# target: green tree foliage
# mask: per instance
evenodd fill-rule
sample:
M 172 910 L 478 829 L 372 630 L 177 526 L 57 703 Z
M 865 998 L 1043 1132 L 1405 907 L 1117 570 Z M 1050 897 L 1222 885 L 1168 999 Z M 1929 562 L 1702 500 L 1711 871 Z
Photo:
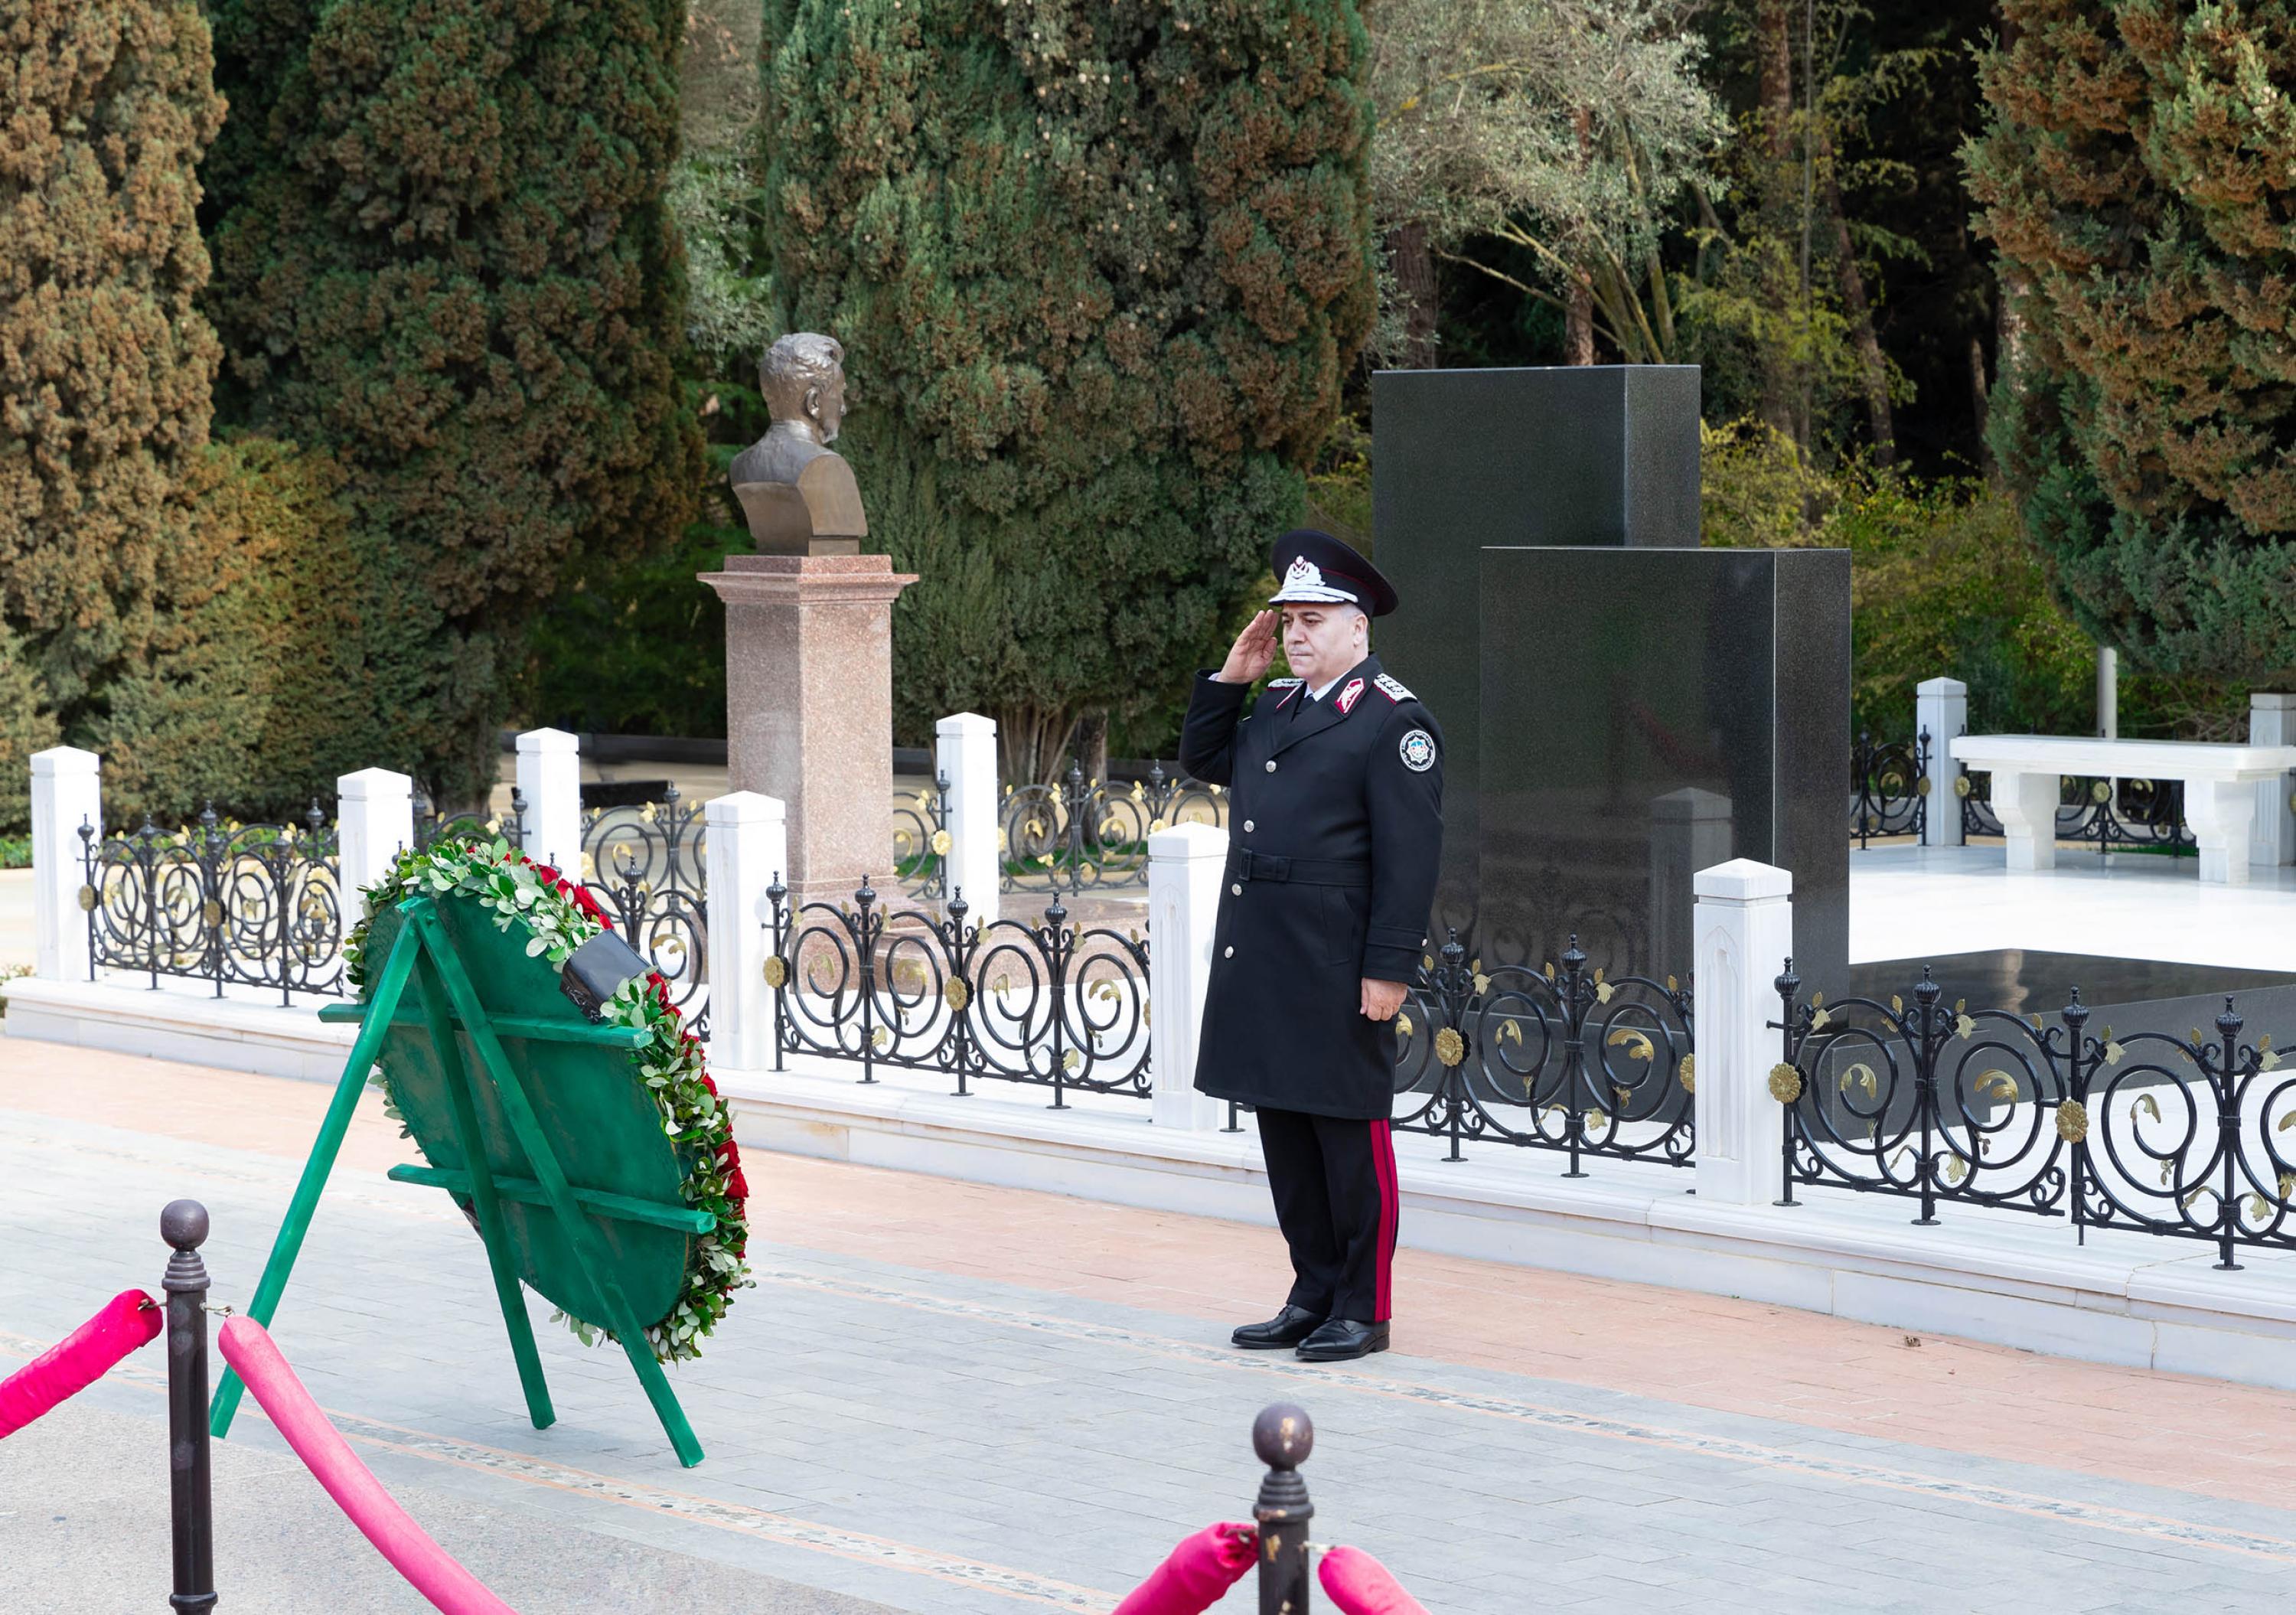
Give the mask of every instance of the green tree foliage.
M 1217 652 L 1271 539 L 1302 510 L 1302 473 L 1339 407 L 1341 382 L 1374 320 L 1365 35 L 1350 0 L 775 0 L 767 12 L 764 194 L 778 327 L 824 331 L 845 342 L 856 408 L 840 447 L 855 463 L 876 545 L 923 579 L 903 596 L 895 621 L 897 725 L 914 735 L 941 713 L 970 707 L 996 715 L 1015 773 L 1049 766 L 1081 710 L 1123 714 L 1166 696 Z
M 194 0 L 17 0 L 0 35 L 0 649 L 11 668 L 0 683 L 0 767 L 11 774 L 0 823 L 12 817 L 18 750 L 64 733 L 74 738 L 103 711 L 103 679 L 152 635 L 157 572 L 180 536 L 184 511 L 175 492 L 208 438 L 217 340 L 193 306 L 209 268 L 196 227 L 193 168 L 225 111 L 211 86 L 209 33 Z
M 33 753 L 59 742 L 61 731 L 21 637 L 0 627 L 0 838 L 26 830 L 29 823 L 29 758 Z
M 1413 275 L 1405 258 L 1417 250 L 1514 286 L 1521 293 L 1568 311 L 1576 299 L 1590 330 L 1631 362 L 1663 362 L 1674 344 L 1673 313 L 1657 243 L 1686 184 L 1701 176 L 1727 124 L 1698 72 L 1703 44 L 1687 26 L 1695 0 L 1388 0 L 1374 10 L 1373 86 L 1380 114 L 1372 166 L 1379 224 L 1397 258 L 1394 291 L 1408 296 Z M 1522 250 L 1540 266 L 1533 280 L 1514 275 L 1497 253 L 1507 245 Z M 1382 327 L 1382 347 L 1393 349 L 1406 337 L 1414 310 Z
M 2296 13 L 2283 3 L 2179 4 L 2165 0 L 2004 0 L 2013 35 L 1980 66 L 1992 119 L 1964 154 L 1980 231 L 1996 243 L 2027 333 L 1996 391 L 1991 442 L 2021 500 L 2023 521 L 2083 627 L 2141 668 L 2262 680 L 2296 668 L 2296 459 L 2291 453 L 2296 350 L 2288 319 L 2296 255 L 2288 221 L 2296 190 L 2286 156 L 2296 144 Z
M 345 588 L 356 625 L 355 722 L 326 741 L 327 767 L 407 767 L 451 800 L 477 798 L 495 776 L 495 733 L 523 661 L 525 627 L 571 562 L 666 544 L 685 522 L 700 472 L 700 439 L 679 394 L 682 260 L 662 196 L 676 144 L 683 8 L 676 0 L 214 0 L 219 82 L 234 101 L 234 119 L 209 170 L 217 282 L 212 305 L 230 359 L 222 403 L 228 419 L 327 449 L 343 471 Z
M 1727 430 L 1706 429 L 1702 460 L 1702 542 L 1718 547 L 1838 547 L 1852 553 L 1853 725 L 1879 737 L 1905 738 L 1913 733 L 1916 685 L 1944 674 L 1969 685 L 1970 723 L 1976 731 L 2088 734 L 2094 723 L 2094 646 L 2074 619 L 2052 597 L 2043 560 L 2021 538 L 2014 500 L 1983 480 L 1964 477 L 1928 480 L 1852 462 L 1828 471 L 1813 467 L 1784 433 L 1750 420 Z M 2212 681 L 2136 673 L 2121 681 L 2120 721 L 2123 734 L 2232 739 L 2226 689 Z
M 168 824 L 197 812 L 206 800 L 242 818 L 296 816 L 314 797 L 332 800 L 340 734 L 368 724 L 357 676 L 360 626 L 354 617 L 347 553 L 336 541 L 345 514 L 335 497 L 341 473 L 325 454 L 251 436 L 211 443 L 189 465 L 183 491 L 189 517 L 155 570 L 153 630 L 107 679 L 105 710 L 75 738 L 103 756 L 106 816 L 118 824 L 148 812 Z
M 567 570 L 554 603 L 533 623 L 529 682 L 521 707 L 537 721 L 579 732 L 718 737 L 726 734 L 724 607 L 693 578 L 752 545 L 726 476 L 733 456 L 765 430 L 769 420 L 755 388 L 758 357 L 775 339 L 759 242 L 758 199 L 760 9 L 756 0 L 686 0 L 685 45 L 681 74 L 681 150 L 666 196 L 688 257 L 686 331 L 694 391 L 708 439 L 694 516 L 673 547 L 660 553 L 593 555 Z

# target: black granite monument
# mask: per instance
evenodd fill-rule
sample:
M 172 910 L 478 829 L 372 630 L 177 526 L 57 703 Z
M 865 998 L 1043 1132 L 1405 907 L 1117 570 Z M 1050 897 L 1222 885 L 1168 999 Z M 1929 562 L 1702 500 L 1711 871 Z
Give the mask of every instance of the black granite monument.
M 1593 963 L 1618 974 L 1691 976 L 1695 871 L 1742 857 L 1792 870 L 1796 955 L 1807 980 L 1836 980 L 1847 962 L 1849 626 L 1848 551 L 1488 549 L 1481 555 L 1480 832 L 1477 855 L 1481 944 L 1488 955 L 1537 963 L 1557 956 L 1573 930 Z
M 1574 928 L 1594 963 L 1617 973 L 1689 975 L 1693 872 L 1736 856 L 1780 864 L 1795 873 L 1797 947 L 1808 980 L 1847 965 L 1849 564 L 1846 552 L 1706 552 L 1699 549 L 1699 383 L 1693 365 L 1383 373 L 1374 377 L 1374 556 L 1403 599 L 1374 638 L 1385 663 L 1429 701 L 1447 736 L 1445 860 L 1436 916 L 1494 959 L 1555 957 Z

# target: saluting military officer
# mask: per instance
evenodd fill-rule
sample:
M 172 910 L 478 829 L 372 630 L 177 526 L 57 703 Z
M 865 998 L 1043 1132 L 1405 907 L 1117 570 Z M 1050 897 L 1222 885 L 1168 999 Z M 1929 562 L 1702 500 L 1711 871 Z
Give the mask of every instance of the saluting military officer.
M 1285 1305 L 1274 1318 L 1234 1330 L 1234 1343 L 1250 1349 L 1292 1348 L 1306 1360 L 1339 1361 L 1388 1349 L 1398 1196 L 1390 1128 L 1397 1053 L 1393 1020 L 1419 972 L 1439 860 L 1442 742 L 1433 717 L 1368 653 L 1369 619 L 1395 609 L 1396 592 L 1369 562 L 1336 537 L 1300 529 L 1277 541 L 1272 563 L 1281 586 L 1235 641 L 1221 669 L 1198 675 L 1180 745 L 1182 762 L 1197 779 L 1230 787 L 1230 849 L 1218 913 L 1194 1086 L 1203 1093 L 1254 1106 L 1273 1197 L 1296 1275 Z M 1245 715 L 1249 689 L 1269 668 L 1279 635 L 1292 676 L 1274 680 Z

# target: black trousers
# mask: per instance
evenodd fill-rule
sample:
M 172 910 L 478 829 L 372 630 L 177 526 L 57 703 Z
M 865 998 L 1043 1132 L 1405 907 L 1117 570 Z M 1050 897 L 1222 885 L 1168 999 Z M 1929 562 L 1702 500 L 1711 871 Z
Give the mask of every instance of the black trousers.
M 1260 1107 L 1256 1113 L 1277 1218 L 1296 1274 L 1289 1303 L 1323 1315 L 1370 1324 L 1390 1319 L 1391 1269 L 1399 1208 L 1390 1120 L 1351 1119 Z

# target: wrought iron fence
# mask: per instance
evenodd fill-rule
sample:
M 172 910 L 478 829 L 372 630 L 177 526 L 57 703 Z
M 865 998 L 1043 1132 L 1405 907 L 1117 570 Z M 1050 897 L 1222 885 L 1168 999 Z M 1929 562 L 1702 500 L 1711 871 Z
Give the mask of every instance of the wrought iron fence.
M 1056 895 L 1039 925 L 1004 919 L 984 927 L 972 922 L 960 889 L 940 913 L 886 909 L 865 876 L 849 904 L 791 903 L 778 880 L 770 889 L 772 948 L 765 973 L 774 996 L 777 1070 L 789 1053 L 858 1062 L 863 1083 L 875 1082 L 878 1067 L 939 1072 L 954 1078 L 959 1096 L 978 1078 L 1047 1086 L 1059 1110 L 1071 1090 L 1146 1099 L 1151 1093 L 1148 940 L 1140 931 L 1072 926 Z
M 1919 839 L 1924 832 L 1931 782 L 1929 769 L 1930 737 L 1925 726 L 1913 742 L 1874 742 L 1869 732 L 1860 731 L 1852 750 L 1851 829 L 1861 851 L 1873 838 L 1910 835 Z
M 1692 996 L 1686 985 L 1635 976 L 1610 979 L 1589 964 L 1574 935 L 1556 966 L 1496 965 L 1487 972 L 1451 932 L 1438 962 L 1426 960 L 1427 984 L 1412 990 L 1400 1022 L 1396 1088 L 1401 1105 L 1394 1127 L 1448 1139 L 1453 1161 L 1467 1142 L 1493 1142 L 1566 1152 L 1573 1177 L 1587 1155 L 1692 1165 L 1694 1144 Z
M 2062 775 L 2060 802 L 2056 811 L 2055 838 L 2060 841 L 2093 842 L 2107 852 L 2118 848 L 2162 849 L 2176 857 L 2197 852 L 2197 843 L 2184 816 L 2182 782 Z M 1956 782 L 1964 836 L 2002 837 L 2005 832 L 1989 803 L 1990 775 L 1984 775 L 1981 785 L 1970 773 L 1963 773 Z
M 147 974 L 155 988 L 161 976 L 209 980 L 219 998 L 228 984 L 276 989 L 286 1005 L 297 992 L 340 996 L 346 989 L 342 969 L 343 905 L 336 833 L 315 799 L 299 826 L 286 824 L 226 824 L 208 803 L 196 824 L 163 832 L 147 816 L 140 828 L 122 835 L 103 837 L 90 824 L 80 826 L 85 881 L 79 898 L 88 925 L 92 978 L 99 967 Z
M 1941 1203 L 1998 1207 L 2070 1219 L 2076 1229 L 2120 1228 L 2216 1243 L 2220 1268 L 2234 1269 L 2239 1245 L 2296 1247 L 2296 1069 L 2283 1070 L 2269 1036 L 2243 1042 L 2245 1022 L 2228 996 L 2212 1035 L 2093 1032 L 2077 990 L 2050 1027 L 2038 1016 L 1942 1004 L 1943 990 L 1926 968 L 1906 998 L 1802 1001 L 1791 959 L 1776 983 L 1782 1004 L 1783 1060 L 1770 1072 L 1770 1092 L 1785 1108 L 1782 1169 L 1784 1204 L 1800 1186 L 1824 1186 L 1906 1197 L 1919 1202 L 1919 1225 L 1934 1225 Z
M 511 795 L 511 812 L 506 816 L 489 814 L 482 816 L 475 810 L 450 813 L 436 806 L 418 784 L 412 794 L 415 849 L 424 850 L 440 840 L 492 840 L 499 836 L 514 848 L 522 848 L 522 824 L 526 803 L 521 791 L 513 785 Z
M 937 772 L 932 786 L 922 790 L 896 791 L 893 805 L 893 866 L 896 879 L 905 895 L 923 901 L 939 900 L 947 895 L 947 862 L 952 844 L 948 827 L 947 793 L 950 783 L 945 772 Z
M 580 878 L 621 934 L 668 982 L 672 998 L 697 1037 L 709 1037 L 705 805 L 685 806 L 675 784 L 665 786 L 660 801 L 586 810 L 582 816 Z
M 1091 889 L 1144 885 L 1147 879 L 1147 836 L 1181 822 L 1226 824 L 1227 797 L 1222 788 L 1167 775 L 1159 762 L 1127 790 L 1086 778 L 1079 763 L 1072 761 L 1062 782 L 1007 789 L 999 818 L 1004 889 L 1077 894 Z

